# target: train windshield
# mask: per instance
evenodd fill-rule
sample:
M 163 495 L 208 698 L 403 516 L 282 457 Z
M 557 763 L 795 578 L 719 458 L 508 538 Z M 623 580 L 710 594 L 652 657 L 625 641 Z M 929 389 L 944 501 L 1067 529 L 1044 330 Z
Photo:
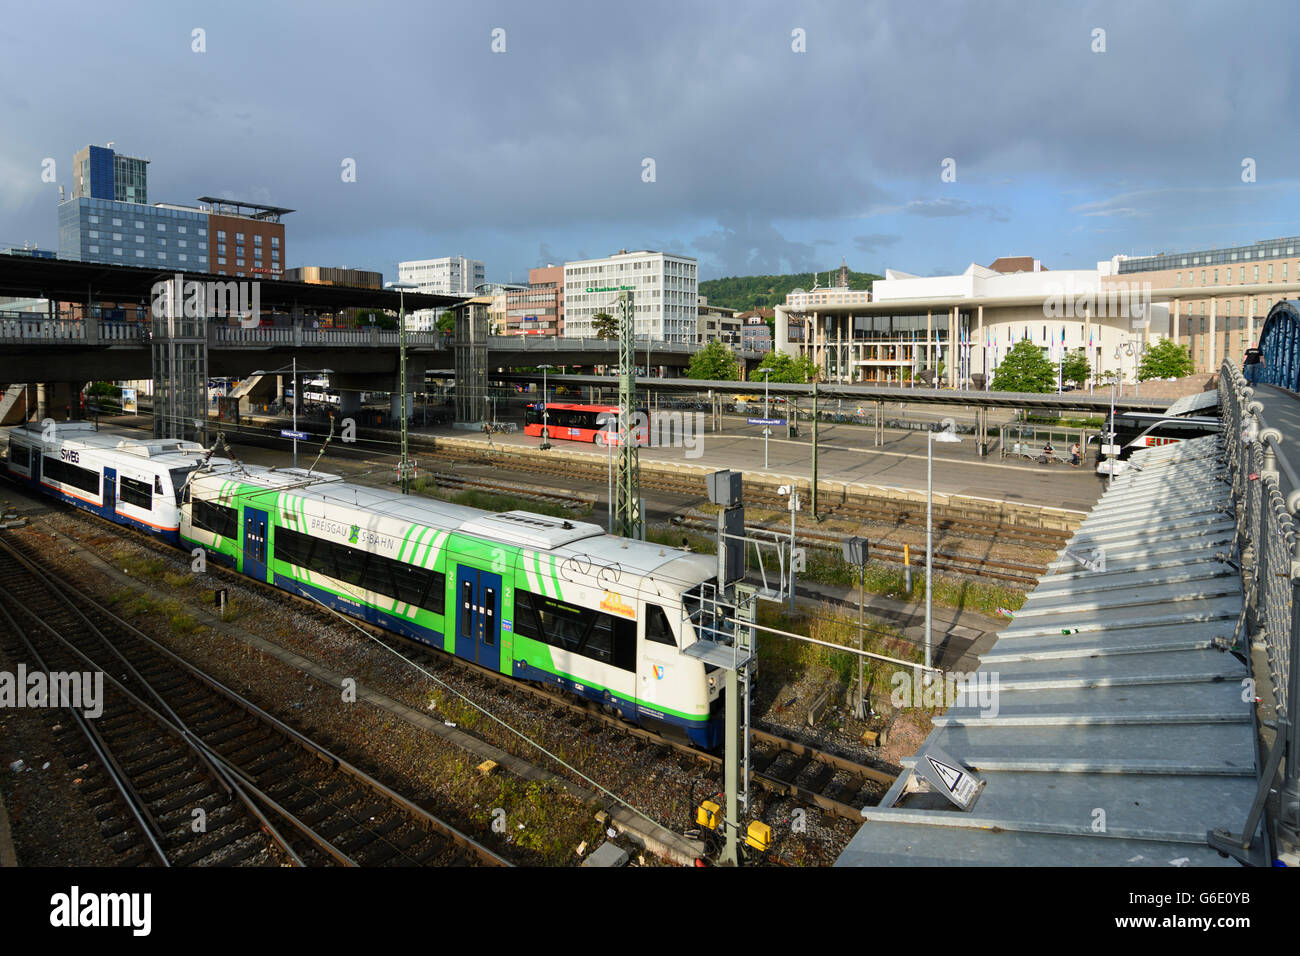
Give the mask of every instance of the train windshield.
M 183 504 L 182 497 L 183 491 L 190 474 L 198 467 L 197 463 L 189 467 L 169 469 L 177 505 Z

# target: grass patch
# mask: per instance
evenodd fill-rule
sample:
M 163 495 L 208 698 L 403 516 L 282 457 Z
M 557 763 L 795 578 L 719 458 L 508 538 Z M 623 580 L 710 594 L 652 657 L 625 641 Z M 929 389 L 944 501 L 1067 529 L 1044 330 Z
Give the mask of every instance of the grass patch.
M 758 654 L 760 673 L 782 682 L 796 682 L 811 669 L 831 674 L 846 685 L 857 676 L 857 655 L 763 631 L 759 631 Z M 856 617 L 822 605 L 808 611 L 791 615 L 787 609 L 763 601 L 759 606 L 758 624 L 856 649 L 859 630 Z M 904 639 L 896 629 L 868 618 L 864 622 L 863 648 L 870 652 L 919 663 L 924 659 L 922 650 Z M 864 678 L 869 686 L 888 686 L 893 672 L 906 668 L 888 662 L 868 658 L 864 668 Z
M 438 486 L 433 478 L 423 477 L 415 480 L 411 487 L 413 492 L 446 501 L 496 513 L 518 510 L 555 517 L 567 518 L 590 515 L 592 509 L 590 504 L 580 509 L 570 508 L 557 504 L 524 497 L 473 489 L 469 489 L 456 492 Z

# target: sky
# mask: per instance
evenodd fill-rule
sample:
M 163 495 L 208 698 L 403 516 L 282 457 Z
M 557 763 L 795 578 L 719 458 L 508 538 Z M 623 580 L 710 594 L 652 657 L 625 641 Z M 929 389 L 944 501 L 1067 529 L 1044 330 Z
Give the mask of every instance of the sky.
M 552 0 L 457 2 L 64 2 L 7 4 L 0 22 L 0 248 L 29 242 L 56 250 L 58 184 L 71 194 L 73 153 L 91 143 L 149 159 L 149 200 L 186 203 L 207 195 L 287 206 L 285 264 L 371 268 L 394 280 L 398 260 L 460 255 L 483 260 L 490 281 L 527 281 L 528 268 L 645 247 L 697 257 L 700 278 L 833 269 L 947 275 L 1001 256 L 1032 255 L 1053 269 L 1088 268 L 1112 256 L 1204 249 L 1300 234 L 1297 56 L 1300 10 L 1291 2 L 833 2 Z

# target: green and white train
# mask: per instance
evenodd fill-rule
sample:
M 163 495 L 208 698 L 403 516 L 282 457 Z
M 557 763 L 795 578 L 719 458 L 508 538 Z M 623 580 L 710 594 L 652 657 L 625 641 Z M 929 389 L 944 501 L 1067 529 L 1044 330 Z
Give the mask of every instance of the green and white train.
M 634 722 L 679 728 L 695 744 L 711 749 L 721 741 L 723 674 L 685 651 L 706 631 L 703 590 L 717 575 L 714 557 L 608 535 L 598 525 L 518 511 L 497 514 L 441 501 L 347 483 L 339 477 L 304 471 L 223 464 L 196 471 L 183 494 L 179 533 L 182 547 L 203 547 L 211 557 L 247 575 L 512 677 L 554 685 L 612 709 Z

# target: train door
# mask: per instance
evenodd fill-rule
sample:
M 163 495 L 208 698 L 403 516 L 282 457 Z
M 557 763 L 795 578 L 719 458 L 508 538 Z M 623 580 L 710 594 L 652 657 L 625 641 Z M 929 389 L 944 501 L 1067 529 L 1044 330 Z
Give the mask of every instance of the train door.
M 500 669 L 500 646 L 501 575 L 460 565 L 457 572 L 457 599 L 456 654 L 494 671 Z
M 244 511 L 243 546 L 243 573 L 262 581 L 266 580 L 267 531 L 268 517 L 267 512 L 245 506 Z
M 114 468 L 105 467 L 103 474 L 103 513 L 109 520 L 116 520 L 116 506 L 117 474 Z

